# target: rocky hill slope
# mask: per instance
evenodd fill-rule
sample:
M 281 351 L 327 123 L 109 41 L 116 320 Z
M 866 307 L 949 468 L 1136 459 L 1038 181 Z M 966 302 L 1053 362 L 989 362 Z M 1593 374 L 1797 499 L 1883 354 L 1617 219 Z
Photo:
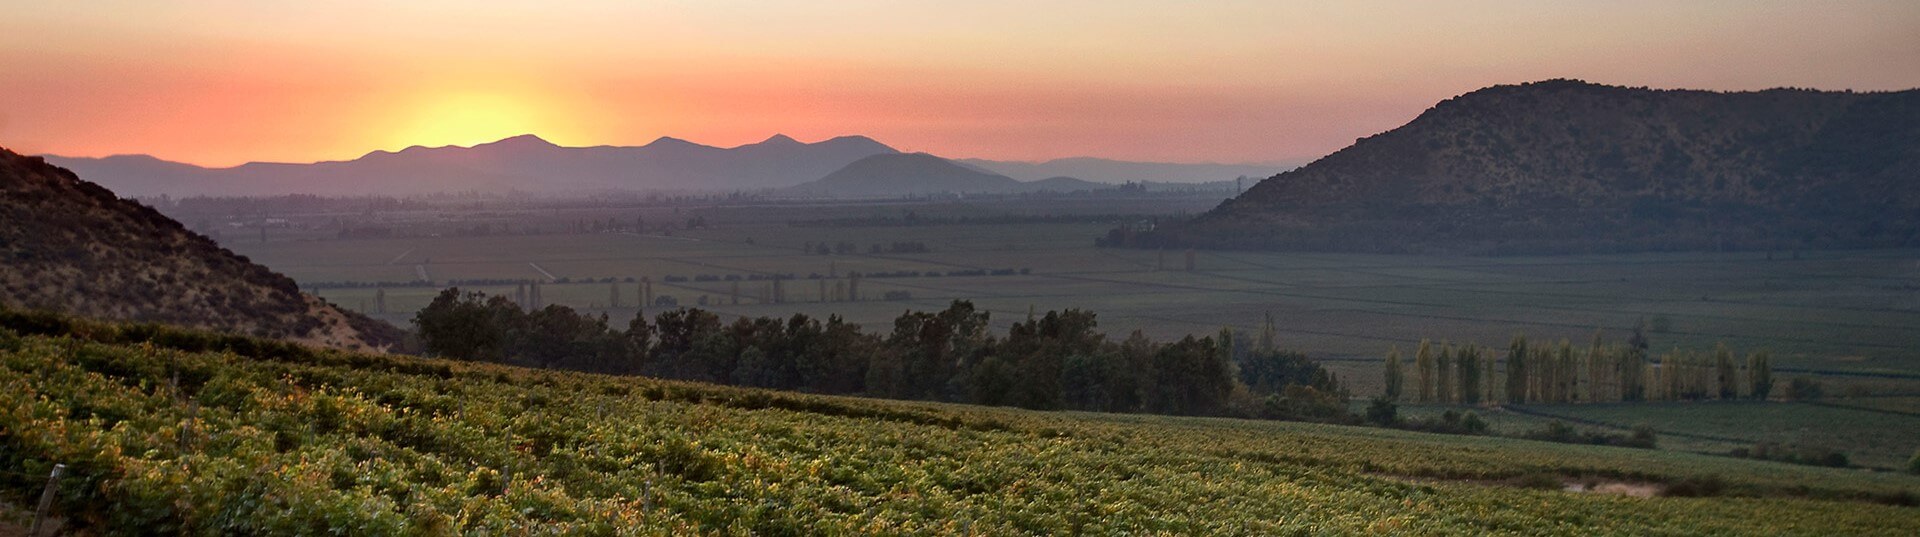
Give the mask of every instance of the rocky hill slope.
M 1141 233 L 1118 229 L 1108 242 L 1138 245 L 1371 251 L 1538 252 L 1694 249 L 1903 246 L 1920 239 L 1920 89 L 1885 93 L 1828 92 L 1790 89 L 1732 93 L 1614 87 L 1567 80 L 1486 88 L 1439 103 L 1403 127 L 1371 137 L 1299 169 L 1273 176 L 1194 221 Z
M 44 309 L 92 317 L 184 325 L 349 349 L 382 350 L 400 343 L 400 331 L 391 326 L 342 309 L 299 291 L 294 281 L 221 247 L 150 208 L 128 200 L 37 157 L 25 157 L 0 148 L 0 260 L 0 305 L 15 308 Z

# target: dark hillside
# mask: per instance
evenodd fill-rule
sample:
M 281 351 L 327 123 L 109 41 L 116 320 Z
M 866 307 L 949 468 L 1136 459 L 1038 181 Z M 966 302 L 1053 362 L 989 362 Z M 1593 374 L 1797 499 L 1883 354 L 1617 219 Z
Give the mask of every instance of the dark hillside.
M 399 342 L 398 329 L 338 308 L 300 292 L 294 281 L 230 252 L 146 206 L 117 197 L 114 193 L 36 157 L 25 157 L 0 148 L 0 259 L 0 302 L 8 306 L 52 310 L 93 317 L 184 325 L 354 349 L 382 349 Z
M 1785 89 L 1733 93 L 1612 87 L 1566 79 L 1483 89 L 1439 103 L 1405 126 L 1366 139 L 1302 168 L 1274 176 L 1192 222 L 1143 233 L 1116 232 L 1108 241 L 1130 245 L 1371 251 L 1437 251 L 1489 253 L 1898 246 L 1915 244 L 1920 225 L 1920 91 L 1861 93 Z

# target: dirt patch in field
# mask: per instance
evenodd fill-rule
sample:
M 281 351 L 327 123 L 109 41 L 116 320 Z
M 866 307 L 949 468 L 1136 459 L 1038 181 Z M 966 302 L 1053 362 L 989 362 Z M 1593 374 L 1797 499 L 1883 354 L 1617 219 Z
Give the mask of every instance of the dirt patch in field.
M 1560 490 L 1572 492 L 1621 495 L 1644 498 L 1648 498 L 1660 495 L 1665 487 L 1659 484 L 1640 482 L 1599 481 L 1597 482 L 1569 482 Z
M 1642 498 L 1649 498 L 1662 495 L 1667 487 L 1660 483 L 1593 479 L 1575 479 L 1547 474 L 1533 474 L 1507 479 L 1449 479 L 1382 474 L 1374 474 L 1379 476 L 1402 481 L 1423 484 L 1438 484 L 1445 483 L 1468 484 L 1483 486 L 1543 490 L 1557 490 L 1565 492 L 1620 495 Z

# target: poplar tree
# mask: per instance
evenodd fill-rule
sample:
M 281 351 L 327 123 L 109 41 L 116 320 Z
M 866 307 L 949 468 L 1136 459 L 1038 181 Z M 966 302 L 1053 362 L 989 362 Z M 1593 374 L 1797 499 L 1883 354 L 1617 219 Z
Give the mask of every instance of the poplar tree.
M 1554 401 L 1558 403 L 1567 403 L 1573 400 L 1573 392 L 1577 379 L 1576 357 L 1572 345 L 1569 340 L 1562 338 L 1560 342 L 1554 370 Z
M 1602 344 L 1602 333 L 1597 329 L 1589 345 L 1586 361 L 1587 359 L 1588 380 L 1586 392 L 1588 402 L 1601 402 L 1604 372 L 1606 368 L 1604 364 L 1604 358 Z
M 1755 352 L 1749 356 L 1749 361 L 1750 397 L 1756 400 L 1767 400 L 1773 387 L 1772 372 L 1770 362 L 1770 353 L 1762 350 Z
M 1618 374 L 1617 379 L 1619 390 L 1619 400 L 1625 402 L 1635 402 L 1645 400 L 1647 395 L 1645 390 L 1648 369 L 1645 363 L 1645 354 L 1643 348 L 1631 345 L 1618 349 L 1615 363 Z
M 1479 359 L 1479 350 L 1472 344 L 1466 344 L 1457 352 L 1456 361 L 1458 370 L 1459 402 L 1467 404 L 1478 404 L 1481 400 L 1481 385 Z
M 1452 403 L 1456 401 L 1454 389 L 1453 368 L 1453 350 L 1450 344 L 1443 342 L 1442 347 L 1436 359 L 1437 380 L 1436 385 L 1436 396 L 1441 403 Z
M 1481 362 L 1482 372 L 1480 377 L 1483 388 L 1482 396 L 1483 400 L 1490 401 L 1498 401 L 1496 395 L 1496 382 L 1494 362 L 1490 352 L 1483 349 L 1477 361 Z
M 1424 339 L 1419 343 L 1415 358 L 1419 384 L 1417 389 L 1419 401 L 1424 403 L 1434 401 L 1434 358 L 1432 354 L 1431 341 Z
M 1516 334 L 1510 343 L 1507 359 L 1506 395 L 1509 403 L 1514 404 L 1522 404 L 1527 403 L 1527 392 L 1528 374 L 1526 365 L 1528 360 L 1528 354 L 1527 343 L 1524 335 Z
M 1738 398 L 1737 374 L 1732 353 L 1725 343 L 1721 342 L 1716 346 L 1714 356 L 1719 398 L 1723 400 L 1732 400 Z
M 1402 395 L 1404 374 L 1402 370 L 1402 362 L 1401 353 L 1396 346 L 1391 348 L 1386 358 L 1385 371 L 1385 380 L 1386 398 L 1391 401 L 1399 401 Z

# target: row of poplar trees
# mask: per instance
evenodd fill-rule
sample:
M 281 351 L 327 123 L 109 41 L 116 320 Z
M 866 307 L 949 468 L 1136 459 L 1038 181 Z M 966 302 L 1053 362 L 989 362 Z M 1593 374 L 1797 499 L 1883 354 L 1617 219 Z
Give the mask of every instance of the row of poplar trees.
M 1586 349 L 1578 349 L 1568 340 L 1532 346 L 1523 334 L 1515 336 L 1507 348 L 1504 370 L 1496 371 L 1493 351 L 1470 343 L 1459 346 L 1422 340 L 1413 357 L 1413 377 L 1409 378 L 1401 351 L 1395 346 L 1386 356 L 1385 382 L 1387 398 L 1397 401 L 1411 398 L 1413 402 L 1475 404 L 1502 400 L 1509 404 L 1699 400 L 1768 399 L 1773 387 L 1771 356 L 1766 350 L 1754 351 L 1742 361 L 1722 342 L 1710 353 L 1675 350 L 1650 359 L 1645 338 L 1638 333 L 1625 344 L 1606 343 L 1597 332 Z M 1407 382 L 1415 383 L 1412 393 L 1407 393 Z

